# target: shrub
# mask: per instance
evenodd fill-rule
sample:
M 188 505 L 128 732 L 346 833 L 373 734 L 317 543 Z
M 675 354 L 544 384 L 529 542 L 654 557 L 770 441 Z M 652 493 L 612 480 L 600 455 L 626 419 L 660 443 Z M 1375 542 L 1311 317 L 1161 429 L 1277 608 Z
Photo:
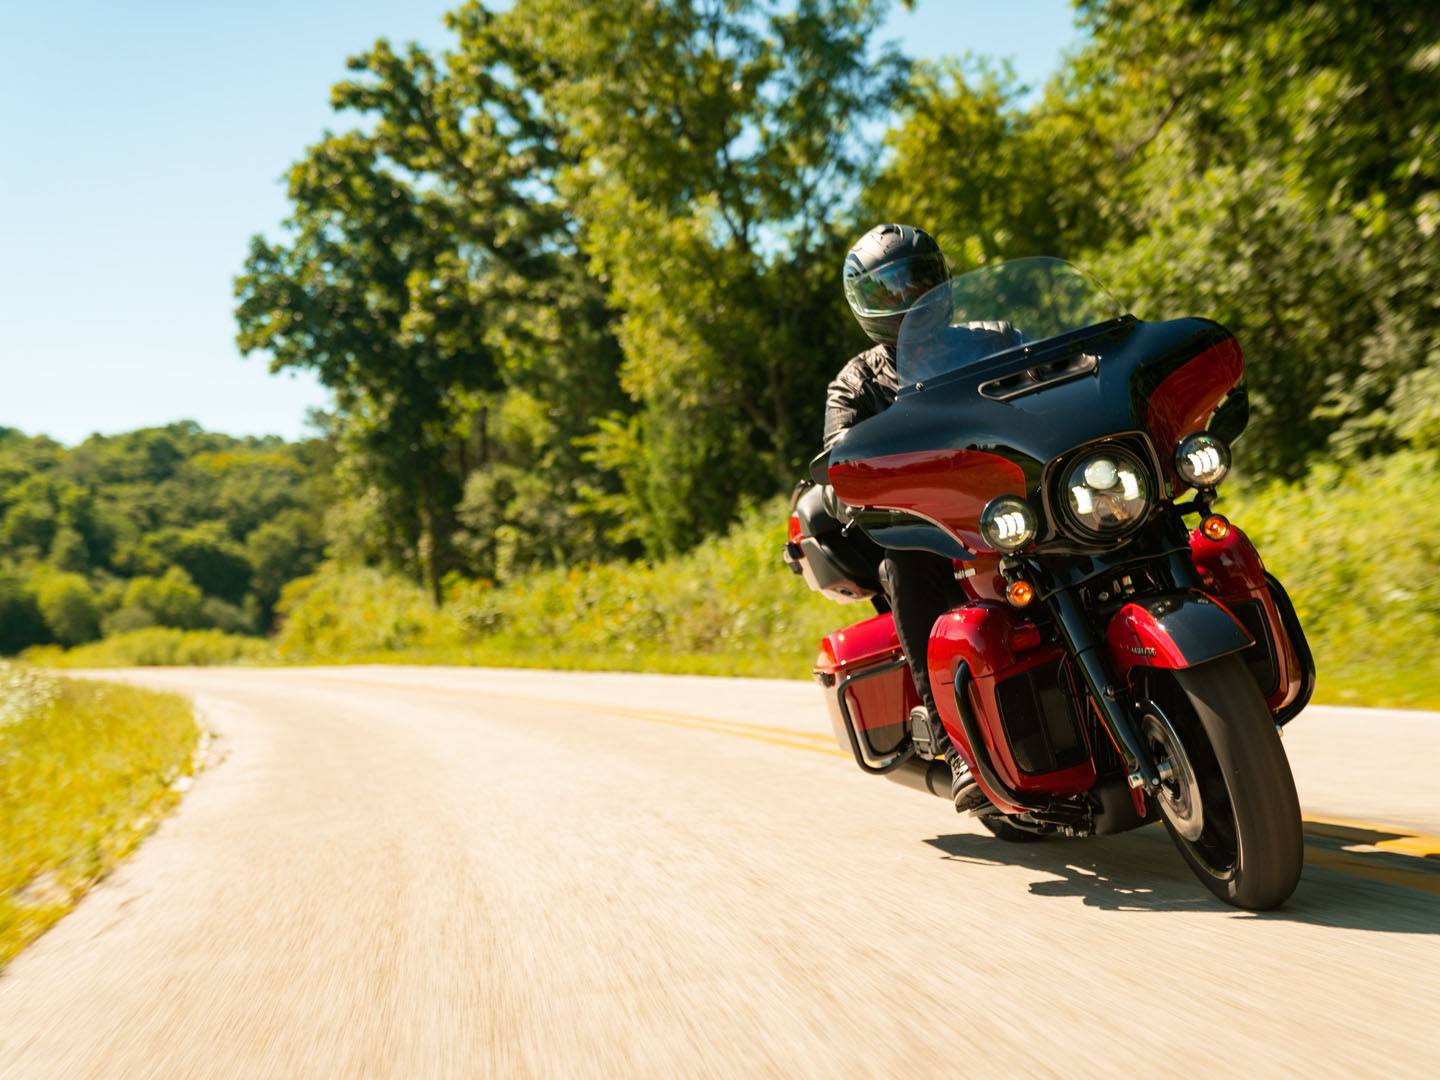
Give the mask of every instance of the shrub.
M 607 563 L 523 575 L 499 587 L 487 582 L 452 582 L 446 610 L 436 613 L 418 587 L 368 571 L 344 571 L 331 566 L 286 594 L 282 655 L 299 659 L 346 659 L 400 650 L 399 659 L 787 676 L 807 675 L 820 635 L 867 615 L 868 605 L 836 605 L 810 592 L 783 567 L 779 554 L 784 538 L 784 502 L 776 501 L 750 510 L 730 532 L 687 555 L 652 563 Z M 1323 467 L 1298 484 L 1275 484 L 1227 494 L 1220 507 L 1250 533 L 1270 568 L 1285 582 L 1303 618 L 1320 670 L 1318 699 L 1376 705 L 1440 706 L 1440 539 L 1425 528 L 1440 500 L 1440 453 L 1409 452 L 1347 469 Z
M 66 651 L 50 646 L 32 647 L 22 655 L 30 663 L 63 667 L 201 666 L 263 661 L 273 656 L 270 643 L 262 639 L 225 633 L 218 630 L 183 630 L 165 627 L 149 627 L 121 633 Z
M 173 565 L 160 577 L 141 576 L 130 579 L 125 588 L 122 611 L 126 609 L 138 609 L 148 613 L 156 625 L 185 629 L 202 626 L 204 595 L 183 569 Z
M 96 639 L 100 630 L 100 614 L 95 594 L 83 576 L 77 573 L 49 571 L 39 574 L 33 583 L 37 607 L 50 633 L 56 641 L 66 645 L 77 645 Z
M 48 630 L 33 593 L 26 582 L 17 574 L 0 567 L 0 655 L 9 655 L 19 651 L 30 643 L 50 640 Z
M 461 638 L 458 623 L 448 612 L 438 611 L 423 589 L 409 581 L 367 568 L 344 568 L 327 563 L 318 573 L 291 583 L 284 588 L 276 609 L 283 620 L 274 645 L 279 656 L 288 660 L 341 659 L 416 647 L 456 643 Z

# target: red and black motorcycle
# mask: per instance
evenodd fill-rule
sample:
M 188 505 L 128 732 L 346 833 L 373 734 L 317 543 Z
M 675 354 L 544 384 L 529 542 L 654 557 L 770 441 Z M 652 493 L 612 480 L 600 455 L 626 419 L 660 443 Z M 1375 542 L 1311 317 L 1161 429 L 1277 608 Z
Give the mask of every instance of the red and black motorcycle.
M 837 738 L 862 769 L 950 798 L 953 769 L 970 771 L 978 788 L 971 811 L 1002 840 L 1111 834 L 1162 819 L 1187 863 L 1217 898 L 1256 910 L 1279 905 L 1294 891 L 1303 863 L 1301 811 L 1278 731 L 1308 703 L 1316 679 L 1313 661 L 1294 607 L 1242 531 L 1211 508 L 1248 414 L 1240 348 L 1223 326 L 1198 318 L 1146 323 L 1126 314 L 1100 286 L 1067 262 L 1041 258 L 1003 263 L 958 277 L 929 292 L 904 318 L 898 345 L 899 396 L 892 408 L 856 426 L 815 464 L 792 504 L 787 560 L 812 588 L 841 601 L 873 600 L 879 613 L 823 639 L 815 671 L 828 696 Z M 928 668 L 944 731 L 931 730 L 880 592 L 877 568 L 885 548 L 930 551 L 952 559 L 965 601 L 938 620 L 929 639 Z

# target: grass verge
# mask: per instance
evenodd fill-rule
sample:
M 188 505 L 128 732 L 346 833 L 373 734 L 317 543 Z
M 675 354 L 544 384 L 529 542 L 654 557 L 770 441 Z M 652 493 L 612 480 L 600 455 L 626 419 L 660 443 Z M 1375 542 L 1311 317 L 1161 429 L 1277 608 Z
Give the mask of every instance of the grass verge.
M 138 844 L 177 799 L 176 781 L 189 774 L 199 730 L 188 702 L 178 696 L 115 684 L 68 679 L 0 663 L 0 970 L 27 944 L 67 912 L 90 885 L 105 875 Z

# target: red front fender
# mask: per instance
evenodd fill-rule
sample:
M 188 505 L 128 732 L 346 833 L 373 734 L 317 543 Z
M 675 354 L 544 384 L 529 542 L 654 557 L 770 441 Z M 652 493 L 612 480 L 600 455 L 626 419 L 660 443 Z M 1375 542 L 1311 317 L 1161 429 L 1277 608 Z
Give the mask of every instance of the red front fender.
M 1190 592 L 1148 597 L 1125 605 L 1112 618 L 1107 629 L 1106 640 L 1111 660 L 1118 675 L 1128 683 L 1134 667 L 1170 669 L 1188 668 L 1249 647 L 1254 641 L 1238 619 L 1222 605 L 1202 593 Z

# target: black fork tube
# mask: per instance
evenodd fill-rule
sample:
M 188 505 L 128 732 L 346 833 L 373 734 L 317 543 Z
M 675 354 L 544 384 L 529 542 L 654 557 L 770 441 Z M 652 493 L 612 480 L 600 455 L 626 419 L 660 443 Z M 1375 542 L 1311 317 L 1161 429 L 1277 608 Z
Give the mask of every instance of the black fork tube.
M 1098 638 L 1073 590 L 1064 588 L 1051 593 L 1046 602 L 1064 643 L 1080 669 L 1086 686 L 1098 707 L 1101 719 L 1125 760 L 1127 775 L 1132 786 L 1157 787 L 1159 782 L 1153 763 L 1149 759 L 1140 735 L 1111 674 Z

